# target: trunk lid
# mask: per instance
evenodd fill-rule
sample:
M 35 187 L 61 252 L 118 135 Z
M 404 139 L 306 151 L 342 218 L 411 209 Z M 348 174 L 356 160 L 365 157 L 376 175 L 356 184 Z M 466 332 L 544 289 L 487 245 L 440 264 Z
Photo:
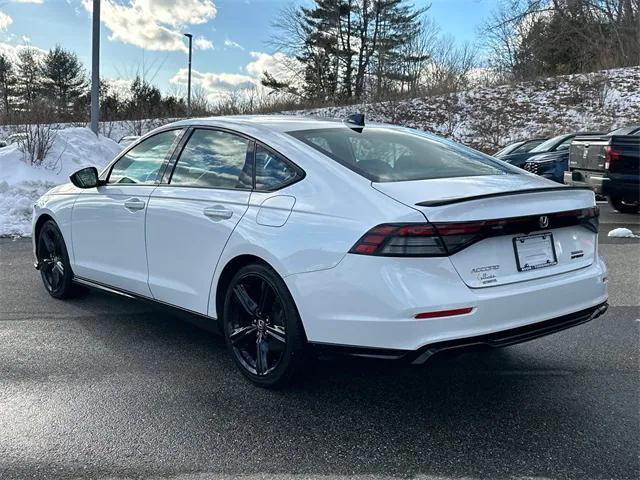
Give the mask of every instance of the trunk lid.
M 592 264 L 596 256 L 597 234 L 582 224 L 566 223 L 571 214 L 555 215 L 559 212 L 577 212 L 596 206 L 593 192 L 587 189 L 574 189 L 531 175 L 499 175 L 492 176 L 464 177 L 401 182 L 373 183 L 374 188 L 395 199 L 422 212 L 427 220 L 437 226 L 455 223 L 486 221 L 513 223 L 516 218 L 515 225 L 506 230 L 511 233 L 500 233 L 478 240 L 449 257 L 464 282 L 471 288 L 483 288 L 536 279 L 580 269 Z M 522 270 L 518 263 L 527 255 L 525 249 L 539 240 L 551 244 L 556 263 L 540 268 Z M 521 237 L 544 234 L 526 241 L 527 246 L 515 247 Z M 548 226 L 544 227 L 544 220 L 540 217 L 547 217 Z

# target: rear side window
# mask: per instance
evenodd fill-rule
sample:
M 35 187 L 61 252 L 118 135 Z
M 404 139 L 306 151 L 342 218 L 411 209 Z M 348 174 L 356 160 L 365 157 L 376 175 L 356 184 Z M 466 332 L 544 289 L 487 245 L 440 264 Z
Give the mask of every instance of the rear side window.
M 177 140 L 183 131 L 179 129 L 160 133 L 148 138 L 130 150 L 114 164 L 111 171 L 107 183 L 130 184 L 154 184 L 158 178 L 159 171 L 167 156 L 173 152 Z
M 178 160 L 170 181 L 171 185 L 184 186 L 238 189 L 252 189 L 252 141 L 234 134 L 227 132 L 203 129 L 197 129 L 191 135 Z
M 289 132 L 289 134 L 367 178 L 377 182 L 384 182 L 500 174 L 517 173 L 515 169 L 489 156 L 450 141 L 421 132 L 379 127 L 366 127 L 360 132 L 345 127 L 341 128 L 322 129 Z
M 283 159 L 276 154 L 259 145 L 257 145 L 255 155 L 256 179 L 256 189 L 261 190 L 271 190 L 276 189 L 294 181 L 298 174 L 294 168 Z

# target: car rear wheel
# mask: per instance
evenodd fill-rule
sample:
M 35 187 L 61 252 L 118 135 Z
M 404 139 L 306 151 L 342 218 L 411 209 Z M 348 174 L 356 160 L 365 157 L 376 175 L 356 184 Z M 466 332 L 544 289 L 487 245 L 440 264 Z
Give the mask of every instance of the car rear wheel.
M 240 269 L 233 277 L 226 292 L 223 313 L 224 335 L 229 350 L 235 363 L 242 373 L 256 385 L 267 388 L 277 388 L 286 385 L 302 370 L 306 363 L 306 339 L 296 306 L 283 280 L 269 267 L 259 264 L 250 264 Z
M 50 220 L 43 225 L 38 234 L 37 249 L 38 264 L 42 279 L 46 289 L 51 296 L 58 299 L 63 299 L 68 298 L 73 294 L 74 290 L 72 282 L 72 272 L 65 243 L 61 233 L 58 227 L 54 221 Z
M 630 202 L 626 201 L 619 197 L 610 197 L 609 201 L 612 207 L 616 210 L 622 213 L 639 213 L 640 209 L 640 202 L 636 201 L 634 202 Z

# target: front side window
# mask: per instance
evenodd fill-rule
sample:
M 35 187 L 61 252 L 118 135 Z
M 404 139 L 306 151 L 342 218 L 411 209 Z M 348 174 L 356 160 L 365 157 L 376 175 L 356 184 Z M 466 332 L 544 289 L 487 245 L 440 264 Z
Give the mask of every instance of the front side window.
M 455 177 L 517 173 L 516 170 L 489 156 L 456 143 L 437 137 L 419 132 L 381 127 L 366 127 L 361 131 L 355 131 L 348 128 L 335 128 L 288 132 L 294 137 L 374 182 L 386 182 Z
M 255 154 L 256 176 L 256 188 L 259 190 L 272 190 L 289 183 L 295 179 L 297 175 L 296 170 L 284 160 L 274 153 L 261 146 L 257 146 Z
M 252 160 L 251 141 L 237 135 L 221 131 L 202 129 L 198 129 L 193 132 L 181 154 L 171 178 L 170 184 L 180 186 L 241 189 L 250 189 L 252 185 Z
M 108 183 L 117 184 L 135 184 L 144 185 L 153 184 L 157 181 L 160 169 L 165 161 L 166 157 L 172 153 L 176 142 L 183 131 L 179 129 L 159 133 L 145 140 L 130 150 L 114 164 L 108 179 Z
M 518 147 L 510 153 L 527 153 L 545 141 L 545 139 L 537 139 L 539 140 L 534 140 L 526 142 L 522 145 Z

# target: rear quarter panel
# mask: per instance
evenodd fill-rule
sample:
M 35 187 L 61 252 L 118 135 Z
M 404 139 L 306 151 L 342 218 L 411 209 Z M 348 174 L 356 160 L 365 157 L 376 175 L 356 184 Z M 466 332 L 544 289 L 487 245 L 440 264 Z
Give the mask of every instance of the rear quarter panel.
M 424 216 L 419 212 L 373 189 L 369 181 L 306 146 L 285 149 L 282 145 L 271 145 L 305 170 L 304 179 L 281 190 L 273 192 L 253 192 L 246 212 L 229 239 L 216 268 L 212 283 L 208 312 L 211 317 L 217 317 L 215 297 L 220 276 L 226 264 L 241 255 L 254 255 L 266 261 L 283 278 L 293 274 L 330 269 L 338 265 L 356 241 L 373 226 L 387 222 L 424 222 Z M 275 217 L 286 219 L 284 223 L 274 221 L 272 225 L 265 225 L 261 219 L 265 218 L 264 203 L 269 208 L 283 208 L 284 202 L 268 202 L 272 197 L 295 197 L 290 214 L 273 212 Z

